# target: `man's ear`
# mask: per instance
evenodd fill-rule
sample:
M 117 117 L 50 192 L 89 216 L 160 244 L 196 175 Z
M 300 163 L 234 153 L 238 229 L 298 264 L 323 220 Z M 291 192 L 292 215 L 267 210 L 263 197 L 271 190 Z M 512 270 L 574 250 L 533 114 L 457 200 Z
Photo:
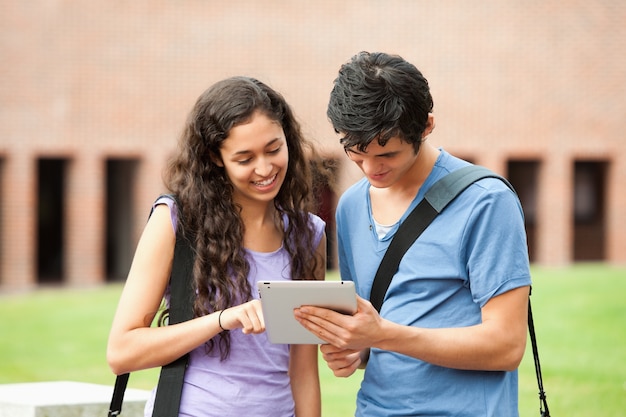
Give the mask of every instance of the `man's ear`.
M 435 127 L 435 123 L 434 116 L 431 112 L 430 114 L 429 112 L 427 121 L 426 126 L 422 135 L 422 139 L 426 138 L 433 131 Z

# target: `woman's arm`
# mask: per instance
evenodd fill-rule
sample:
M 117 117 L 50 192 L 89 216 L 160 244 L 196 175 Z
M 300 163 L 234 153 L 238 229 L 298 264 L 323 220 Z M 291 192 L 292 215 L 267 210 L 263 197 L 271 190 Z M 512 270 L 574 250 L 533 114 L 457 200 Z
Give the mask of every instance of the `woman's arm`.
M 292 345 L 290 348 L 290 357 L 289 372 L 292 392 L 295 404 L 295 417 L 321 417 L 321 393 L 318 366 L 318 358 L 317 345 Z
M 295 405 L 295 413 L 296 417 L 321 417 L 321 393 L 319 377 L 317 345 L 292 345 L 290 349 L 290 357 L 289 372 L 291 384 Z M 326 267 L 326 237 L 322 234 L 322 238 L 316 250 L 317 267 L 314 273 L 315 280 L 324 280 Z
M 172 266 L 175 238 L 171 223 L 169 210 L 166 205 L 158 205 L 150 217 L 139 241 L 129 273 L 111 327 L 107 349 L 107 359 L 112 370 L 117 374 L 164 365 L 169 363 L 200 345 L 220 331 L 216 315 L 211 315 L 176 325 L 161 327 L 150 327 L 162 300 L 169 278 Z
M 166 205 L 158 205 L 150 217 L 139 242 L 114 318 L 109 337 L 107 349 L 107 359 L 110 367 L 114 373 L 118 374 L 165 365 L 196 348 L 222 331 L 218 322 L 220 311 L 178 324 L 160 327 L 150 327 L 159 307 L 168 283 L 173 260 L 175 237 L 172 227 L 169 210 Z M 260 303 L 257 300 L 224 310 L 220 322 L 225 329 L 243 328 L 245 333 L 258 333 L 264 331 Z

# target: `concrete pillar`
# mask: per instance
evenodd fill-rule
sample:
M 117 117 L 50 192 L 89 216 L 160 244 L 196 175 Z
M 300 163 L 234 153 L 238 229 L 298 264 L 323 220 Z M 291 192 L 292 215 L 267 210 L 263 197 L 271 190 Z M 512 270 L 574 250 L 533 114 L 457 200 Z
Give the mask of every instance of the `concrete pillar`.
M 573 198 L 573 163 L 569 155 L 554 153 L 549 157 L 541 162 L 539 175 L 537 223 L 537 263 L 554 266 L 566 265 L 572 262 Z
M 66 283 L 71 285 L 99 283 L 105 281 L 105 232 L 106 228 L 105 209 L 105 188 L 106 184 L 104 159 L 88 153 L 83 153 L 78 157 L 68 161 L 67 172 L 66 202 L 65 219 L 67 224 L 65 247 Z
M 146 152 L 138 161 L 138 166 L 136 172 L 136 188 L 137 192 L 134 201 L 135 206 L 134 209 L 134 229 L 133 233 L 135 245 L 138 241 L 144 229 L 149 213 L 151 205 L 159 195 L 166 192 L 163 181 L 163 172 L 167 160 L 163 158 L 162 154 L 154 152 Z
M 615 151 L 614 157 L 610 159 L 609 168 L 607 175 L 607 184 L 605 200 L 607 203 L 605 224 L 606 229 L 605 233 L 606 239 L 606 260 L 611 263 L 626 265 L 626 262 L 626 225 L 626 152 Z
M 0 287 L 7 289 L 23 289 L 35 286 L 37 282 L 36 237 L 37 212 L 36 201 L 36 165 L 32 155 L 26 152 L 16 152 L 4 159 L 2 177 L 0 206 Z

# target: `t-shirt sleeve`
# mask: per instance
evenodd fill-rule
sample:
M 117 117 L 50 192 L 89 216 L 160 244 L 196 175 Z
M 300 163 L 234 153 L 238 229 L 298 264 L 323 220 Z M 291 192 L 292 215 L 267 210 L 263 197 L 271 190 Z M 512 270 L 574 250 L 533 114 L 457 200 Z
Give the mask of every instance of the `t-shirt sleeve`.
M 169 208 L 171 221 L 174 233 L 176 233 L 177 224 L 178 218 L 178 212 L 176 202 L 173 198 L 169 196 L 163 195 L 156 200 L 153 204 L 152 209 L 153 210 L 159 205 L 167 205 Z
M 309 219 L 313 227 L 314 233 L 314 247 L 316 247 L 320 244 L 324 231 L 325 233 L 325 228 L 326 224 L 325 221 L 318 216 L 313 214 L 309 214 Z
M 474 301 L 482 307 L 493 297 L 519 287 L 531 285 L 527 245 L 522 208 L 516 195 L 506 187 L 487 191 L 473 211 L 465 233 L 466 244 L 462 246 L 466 252 L 465 257 L 467 264 L 470 287 Z

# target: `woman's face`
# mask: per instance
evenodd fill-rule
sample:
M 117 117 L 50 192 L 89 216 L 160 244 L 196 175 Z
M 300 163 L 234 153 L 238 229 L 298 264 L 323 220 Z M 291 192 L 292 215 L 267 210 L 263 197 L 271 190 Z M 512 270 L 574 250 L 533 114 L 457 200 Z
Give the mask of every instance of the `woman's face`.
M 249 122 L 233 127 L 230 131 L 228 136 L 222 143 L 220 150 L 223 165 L 227 176 L 233 185 L 235 202 L 242 204 L 253 202 L 270 202 L 276 197 L 284 181 L 288 165 L 288 150 L 284 131 L 279 123 L 270 119 L 262 113 L 255 112 Z

